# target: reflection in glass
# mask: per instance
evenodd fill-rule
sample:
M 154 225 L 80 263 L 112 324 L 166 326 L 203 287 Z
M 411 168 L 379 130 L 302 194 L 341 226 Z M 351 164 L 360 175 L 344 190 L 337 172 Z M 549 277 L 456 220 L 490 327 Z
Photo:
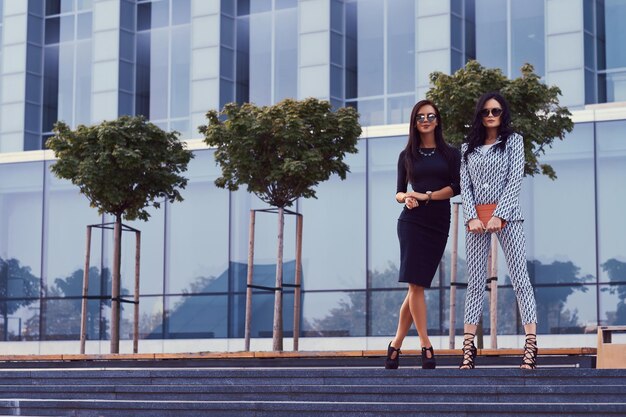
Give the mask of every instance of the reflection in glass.
M 529 0 L 522 3 L 513 1 L 511 3 L 511 59 L 512 71 L 517 77 L 523 64 L 528 63 L 533 65 L 536 73 L 541 77 L 545 74 L 545 56 L 544 33 L 544 0 Z
M 597 302 L 596 293 L 596 286 L 539 286 L 534 289 L 537 302 L 537 313 L 538 317 L 537 332 L 543 334 L 563 334 L 592 333 L 596 331 Z
M 415 94 L 405 96 L 393 97 L 388 98 L 387 103 L 387 118 L 386 123 L 392 124 L 405 123 L 409 122 L 412 109 L 415 103 Z
M 271 51 L 272 47 L 271 37 L 272 29 L 272 17 L 270 13 L 250 14 L 249 23 L 249 68 L 255 69 L 249 71 L 249 96 L 250 102 L 260 105 L 267 105 L 272 104 L 272 74 L 271 70 L 272 64 L 272 55 Z
M 365 304 L 366 296 L 365 292 L 330 292 L 314 293 L 306 292 L 304 296 L 302 308 L 302 337 L 332 337 L 365 336 L 366 312 Z
M 163 339 L 163 321 L 164 317 L 163 312 L 164 296 L 139 297 L 139 339 Z M 120 340 L 133 340 L 134 306 L 130 304 L 121 303 L 122 309 L 120 315 Z M 110 308 L 103 309 L 103 320 L 108 330 L 110 321 Z
M 375 99 L 373 100 L 362 100 L 355 102 L 346 103 L 346 105 L 350 105 L 356 107 L 360 116 L 359 121 L 363 126 L 382 125 L 385 123 L 384 99 Z
M 626 218 L 624 214 L 625 194 L 621 191 L 624 187 L 624 178 L 626 178 L 626 143 L 624 143 L 624 132 L 626 128 L 626 121 L 600 122 L 596 123 L 597 184 L 598 230 L 599 245 L 600 282 L 614 282 L 620 280 L 623 263 L 626 259 L 624 249 L 626 245 Z
M 217 295 L 207 296 L 190 295 L 188 296 L 174 296 L 166 298 L 167 312 L 166 317 L 165 338 L 170 339 L 183 339 L 194 338 L 201 339 L 227 337 L 228 323 L 227 310 L 228 312 L 228 299 L 227 295 L 215 296 Z M 150 338 L 153 334 L 156 338 L 160 338 L 160 329 L 158 325 L 148 336 Z
M 502 1 L 482 0 L 476 0 L 475 6 L 476 14 L 476 58 L 484 67 L 491 68 L 491 67 L 500 68 L 506 74 L 508 73 L 507 54 L 507 2 Z
M 610 271 L 617 270 L 612 274 L 609 272 L 615 280 L 622 283 L 619 285 L 600 285 L 600 308 L 599 325 L 605 326 L 618 325 L 626 325 L 626 274 L 625 263 L 619 262 L 620 266 L 616 261 L 610 261 L 602 267 Z
M 358 37 L 357 46 L 358 72 L 357 74 L 358 96 L 363 97 L 375 95 L 379 95 L 384 93 L 384 67 L 385 63 L 383 58 L 384 52 L 384 25 L 383 21 L 384 13 L 384 5 L 383 0 L 360 0 L 357 5 L 357 23 Z M 363 120 L 360 122 L 366 125 L 382 123 L 363 123 Z
M 387 25 L 388 29 L 387 40 L 387 93 L 391 94 L 396 93 L 412 92 L 415 87 L 415 4 L 413 0 L 395 0 L 392 2 L 387 2 Z M 366 65 L 372 65 L 371 61 Z M 379 61 L 383 61 L 379 56 Z
M 212 151 L 196 151 L 185 175 L 190 180 L 182 194 L 184 201 L 168 205 L 167 226 L 168 242 L 176 242 L 167 246 L 167 268 L 168 274 L 166 293 L 191 293 L 222 292 L 228 290 L 228 222 L 224 220 L 228 218 L 229 197 L 227 191 L 215 187 L 213 182 L 220 173 L 218 168 L 214 163 Z
M 273 320 L 274 302 L 275 298 L 273 292 L 255 290 L 253 292 L 251 309 L 252 313 L 251 328 L 251 338 L 271 338 L 273 333 Z M 244 337 L 245 321 L 246 297 L 245 293 L 241 294 L 234 294 L 234 304 L 232 308 L 232 322 L 231 337 L 241 338 Z M 284 337 L 293 337 L 293 291 L 283 291 L 283 331 Z M 303 324 L 301 324 L 301 336 L 308 336 L 304 330 Z M 305 314 L 303 306 L 303 315 Z
M 365 287 L 366 268 L 365 257 L 366 241 L 365 237 L 366 227 L 365 208 L 366 202 L 365 153 L 365 141 L 360 141 L 358 145 L 359 153 L 355 155 L 351 154 L 345 159 L 351 170 L 343 182 L 336 175 L 316 187 L 318 199 L 303 199 L 299 202 L 300 210 L 304 216 L 303 245 L 303 272 L 306 279 L 304 283 L 305 289 L 356 289 Z M 330 200 L 338 204 L 327 204 Z
M 596 259 L 594 247 L 596 242 L 595 217 L 595 203 L 593 198 L 577 200 L 576 217 L 585 221 L 576 221 L 569 215 L 563 215 L 563 210 L 549 210 L 548 207 L 562 207 L 572 201 L 572 196 L 577 195 L 595 196 L 594 176 L 593 125 L 589 123 L 579 123 L 562 141 L 556 140 L 541 158 L 541 162 L 549 164 L 553 167 L 558 178 L 553 181 L 545 176 L 525 177 L 520 200 L 525 218 L 524 224 L 528 246 L 528 260 L 532 262 L 538 261 L 542 268 L 553 268 L 561 275 L 555 275 L 551 272 L 544 274 L 545 278 L 536 277 L 546 283 L 565 282 L 573 283 L 594 281 L 596 274 Z M 558 232 L 572 229 L 574 221 L 576 222 L 576 238 L 572 239 L 570 234 Z
M 275 37 L 276 41 L 275 50 L 275 72 L 274 76 L 275 92 L 274 103 L 283 99 L 297 96 L 297 83 L 298 63 L 297 42 L 298 44 L 297 27 L 297 8 L 290 8 L 275 13 L 275 17 L 276 33 L 280 35 Z

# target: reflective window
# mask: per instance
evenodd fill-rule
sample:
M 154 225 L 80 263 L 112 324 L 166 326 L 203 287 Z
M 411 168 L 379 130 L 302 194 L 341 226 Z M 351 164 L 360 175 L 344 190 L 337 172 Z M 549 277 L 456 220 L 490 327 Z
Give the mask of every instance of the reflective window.
M 484 67 L 491 68 L 491 67 L 500 68 L 506 74 L 508 73 L 507 54 L 507 2 L 502 1 L 480 0 L 475 0 L 476 20 L 476 58 Z
M 191 71 L 191 8 L 189 0 L 160 0 L 149 3 L 137 3 L 136 67 L 135 84 L 135 114 L 141 114 L 165 130 L 177 130 L 185 140 L 193 135 L 189 124 Z
M 413 91 L 415 87 L 415 2 L 412 0 L 396 0 L 387 2 L 387 25 L 388 29 L 387 42 L 387 94 L 400 93 Z M 401 121 L 406 122 L 408 117 Z
M 271 338 L 273 334 L 273 329 L 274 293 L 265 291 L 253 291 L 251 307 L 252 317 L 250 331 L 252 338 Z M 233 318 L 232 322 L 231 337 L 236 337 L 240 338 L 244 337 L 246 298 L 245 293 L 241 294 L 235 294 L 234 299 L 234 304 L 231 310 Z M 285 291 L 283 295 L 283 331 L 284 337 L 293 337 L 293 292 L 289 291 Z M 300 326 L 301 332 L 301 336 L 311 336 L 307 334 L 305 306 L 301 302 L 302 310 L 302 321 Z M 254 346 L 254 341 L 251 341 L 251 345 Z
M 383 20 L 384 16 L 384 0 L 362 0 L 357 3 L 357 28 L 358 32 L 357 47 L 358 71 L 357 75 L 358 97 L 364 97 L 384 94 L 384 69 L 385 63 L 383 58 L 385 45 L 384 24 Z
M 196 339 L 223 338 L 228 336 L 228 299 L 227 295 L 216 295 L 208 296 L 191 295 L 187 296 L 174 296 L 165 298 L 167 316 L 166 314 L 165 338 L 170 339 L 187 339 L 192 338 Z M 155 328 L 155 335 L 158 335 L 158 328 Z
M 42 177 L 43 163 L 39 162 L 0 165 L 0 237 L 0 300 L 1 340 L 22 340 L 37 339 L 39 334 L 39 301 L 41 270 L 41 245 L 34 242 L 41 242 L 42 218 L 42 192 L 43 188 Z
M 184 174 L 190 181 L 182 193 L 184 200 L 167 206 L 167 240 L 176 243 L 167 246 L 167 277 L 166 292 L 172 294 L 225 292 L 229 289 L 228 260 L 229 253 L 227 244 L 229 237 L 228 222 L 224 221 L 228 216 L 229 198 L 228 191 L 216 187 L 213 182 L 221 172 L 214 162 L 212 151 L 198 151 L 188 166 L 188 171 Z
M 294 7 L 275 12 L 275 19 L 276 33 L 281 35 L 275 37 L 275 71 L 274 75 L 275 95 L 274 103 L 283 99 L 297 96 L 298 55 L 297 51 L 298 37 L 294 36 L 297 32 L 297 9 Z
M 158 339 L 167 338 L 163 331 L 164 309 L 163 311 L 164 300 L 164 296 L 144 296 L 139 298 L 139 339 Z M 122 303 L 120 315 L 120 340 L 133 340 L 134 306 L 131 304 Z M 103 321 L 107 326 L 105 330 L 110 333 L 110 308 L 105 308 L 102 313 Z M 110 338 L 110 334 L 107 334 L 103 339 Z M 139 348 L 141 353 L 141 343 Z
M 612 281 L 621 282 L 621 285 L 599 285 L 600 294 L 599 298 L 600 306 L 599 305 L 600 316 L 598 317 L 599 325 L 626 325 L 626 263 L 616 260 L 612 260 L 603 265 L 603 270 L 608 273 Z
M 43 138 L 50 134 L 53 124 L 60 119 L 72 127 L 82 124 L 87 124 L 91 122 L 92 44 L 91 40 L 92 32 L 92 23 L 91 2 L 86 1 L 62 0 L 46 0 L 44 61 L 43 66 L 44 77 L 43 88 L 42 125 L 41 130 Z
M 604 18 L 605 32 L 604 37 L 606 44 L 606 69 L 626 68 L 626 52 L 624 45 L 626 42 L 626 31 L 623 30 L 623 18 L 626 14 L 626 0 L 604 0 Z
M 577 283 L 595 281 L 596 273 L 596 262 L 595 251 L 589 249 L 595 247 L 595 204 L 593 198 L 583 199 L 577 204 L 577 218 L 590 219 L 576 223 L 577 239 L 573 239 L 565 233 L 552 233 L 547 231 L 567 230 L 572 227 L 572 216 L 563 216 L 559 210 L 546 210 L 547 207 L 559 207 L 572 195 L 580 193 L 591 196 L 595 194 L 594 175 L 593 125 L 589 123 L 576 124 L 573 131 L 562 141 L 556 139 L 539 161 L 552 165 L 558 178 L 554 181 L 544 176 L 527 177 L 524 182 L 523 190 L 520 199 L 525 217 L 525 227 L 528 244 L 528 258 L 531 262 L 530 272 L 537 284 L 556 283 Z
M 307 249 L 303 252 L 303 283 L 305 290 L 320 289 L 355 289 L 364 287 L 366 272 L 365 253 L 366 203 L 366 180 L 365 176 L 366 152 L 364 140 L 359 142 L 359 153 L 347 156 L 345 160 L 351 169 L 344 181 L 335 176 L 316 187 L 317 199 L 304 199 L 299 202 L 304 218 L 303 247 Z M 328 204 L 327 201 L 341 201 L 341 204 Z
M 529 63 L 533 65 L 536 73 L 542 76 L 545 72 L 544 23 L 544 0 L 530 0 L 522 3 L 513 1 L 511 3 L 511 67 L 511 72 L 517 76 L 520 74 L 520 69 L 525 63 Z
M 619 266 L 626 262 L 624 250 L 626 246 L 626 237 L 623 233 L 626 229 L 626 220 L 623 214 L 624 193 L 617 191 L 623 189 L 623 181 L 626 176 L 626 144 L 623 139 L 626 126 L 626 121 L 612 121 L 596 123 L 597 184 L 598 212 L 599 263 L 601 267 L 600 272 L 600 282 L 626 281 L 623 276 L 623 270 Z
M 305 293 L 302 308 L 302 337 L 332 337 L 365 336 L 366 332 L 366 292 L 322 292 L 320 293 Z
M 368 237 L 369 241 L 368 272 L 371 276 L 371 286 L 387 288 L 399 286 L 406 289 L 406 284 L 398 284 L 398 271 L 400 254 L 397 233 L 397 220 L 403 206 L 395 201 L 397 177 L 397 163 L 399 154 L 406 145 L 407 137 L 382 138 L 368 139 L 368 188 Z

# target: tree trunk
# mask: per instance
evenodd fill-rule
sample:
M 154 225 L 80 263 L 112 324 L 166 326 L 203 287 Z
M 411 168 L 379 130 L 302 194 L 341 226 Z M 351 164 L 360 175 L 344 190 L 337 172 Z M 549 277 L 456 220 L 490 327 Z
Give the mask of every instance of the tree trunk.
M 276 271 L 276 280 L 275 301 L 273 327 L 273 351 L 283 351 L 283 318 L 282 320 L 283 304 L 282 282 L 283 274 L 283 241 L 284 219 L 284 208 L 280 207 L 278 210 L 278 249 Z
M 248 254 L 247 277 L 246 300 L 245 318 L 244 337 L 244 351 L 250 351 L 251 324 L 252 318 L 252 291 L 254 263 L 254 243 L 255 221 L 255 211 L 251 209 L 250 212 L 249 237 Z
M 111 353 L 119 353 L 119 345 L 120 309 L 120 303 L 119 299 L 120 295 L 121 277 L 120 271 L 121 267 L 121 236 L 122 232 L 121 215 L 116 215 L 114 230 L 114 246 L 113 255 L 112 278 L 112 289 L 111 294 L 112 298 L 111 307 Z

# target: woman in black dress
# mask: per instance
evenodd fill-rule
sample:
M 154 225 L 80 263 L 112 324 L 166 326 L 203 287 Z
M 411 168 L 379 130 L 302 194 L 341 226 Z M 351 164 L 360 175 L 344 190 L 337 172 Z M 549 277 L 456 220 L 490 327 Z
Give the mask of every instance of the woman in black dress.
M 460 193 L 459 177 L 460 169 L 460 151 L 446 144 L 443 137 L 440 114 L 435 104 L 428 100 L 422 100 L 417 103 L 412 110 L 407 147 L 399 154 L 396 202 L 405 204 L 398 221 L 397 229 L 400 245 L 401 258 L 399 273 L 399 281 L 409 283 L 408 293 L 400 309 L 398 326 L 395 338 L 389 343 L 385 368 L 396 369 L 399 364 L 400 347 L 413 322 L 416 327 L 422 348 L 422 369 L 434 369 L 436 364 L 433 349 L 427 333 L 427 312 L 424 290 L 430 286 L 445 249 L 450 226 L 450 198 Z M 406 191 L 410 182 L 412 191 Z

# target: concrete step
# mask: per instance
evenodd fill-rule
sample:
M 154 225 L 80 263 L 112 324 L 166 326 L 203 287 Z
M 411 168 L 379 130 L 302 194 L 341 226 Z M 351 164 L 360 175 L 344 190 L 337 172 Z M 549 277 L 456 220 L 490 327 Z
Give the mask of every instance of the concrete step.
M 626 385 L 610 385 L 606 386 L 588 385 L 507 385 L 503 386 L 491 385 L 443 385 L 421 386 L 393 385 L 378 386 L 360 385 L 268 385 L 264 386 L 252 385 L 163 385 L 29 385 L 23 386 L 4 385 L 0 386 L 0 399 L 84 399 L 156 401 L 160 400 L 179 401 L 256 401 L 261 399 L 267 401 L 338 402 L 448 402 L 452 403 L 467 402 L 503 403 L 516 402 L 523 398 L 528 398 L 540 403 L 609 403 L 621 398 L 626 398 Z
M 326 402 L 295 402 L 233 401 L 195 401 L 183 402 L 163 401 L 81 400 L 28 400 L 0 400 L 0 413 L 11 413 L 8 415 L 111 417 L 127 416 L 156 417 L 179 417 L 216 415 L 221 417 L 248 416 L 260 417 L 291 416 L 305 417 L 314 416 L 348 416 L 357 417 L 392 416 L 501 416 L 505 415 L 544 416 L 571 416 L 590 415 L 595 417 L 624 415 L 626 411 L 626 403 L 608 404 L 552 404 L 520 402 L 501 404 L 479 403 L 432 403 L 410 402 L 394 403 L 382 402 L 356 402 L 348 403 Z
M 467 370 L 461 370 L 454 368 L 440 368 L 433 370 L 406 368 L 395 370 L 387 370 L 379 368 L 292 368 L 248 368 L 154 369 L 148 368 L 126 369 L 68 369 L 4 370 L 0 371 L 0 381 L 5 385 L 155 385 L 179 384 L 192 385 L 277 385 L 362 385 L 384 386 L 389 384 L 400 385 L 577 385 L 583 382 L 588 385 L 625 385 L 626 371 L 617 369 L 544 368 L 530 371 L 513 368 L 495 368 Z

